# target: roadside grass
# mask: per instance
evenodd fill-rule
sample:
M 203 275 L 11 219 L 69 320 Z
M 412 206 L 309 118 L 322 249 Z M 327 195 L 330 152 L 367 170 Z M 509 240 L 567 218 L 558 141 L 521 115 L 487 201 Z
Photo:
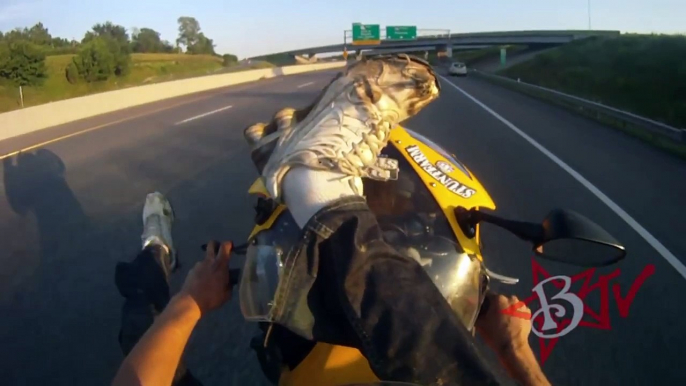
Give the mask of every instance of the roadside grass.
M 47 78 L 41 86 L 31 86 L 23 87 L 24 101 L 24 106 L 28 107 L 70 98 L 135 86 L 213 74 L 233 72 L 259 68 L 269 68 L 275 65 L 262 61 L 253 61 L 250 65 L 238 64 L 227 67 L 222 67 L 222 58 L 208 55 L 162 54 L 132 54 L 132 60 L 130 73 L 123 77 L 114 77 L 105 82 L 87 83 L 80 81 L 74 84 L 68 82 L 65 74 L 66 68 L 71 62 L 74 55 L 59 55 L 46 57 Z M 4 84 L 0 84 L 0 113 L 21 108 L 18 88 Z
M 253 61 L 248 65 L 237 65 L 223 68 L 217 72 L 220 73 L 229 73 L 241 71 L 248 69 L 255 69 L 272 68 L 277 66 L 271 62 L 263 61 Z
M 567 93 L 630 112 L 679 128 L 686 128 L 686 52 L 686 35 L 648 35 L 626 34 L 613 38 L 591 38 L 580 40 L 540 54 L 528 61 L 503 70 L 499 74 L 514 79 Z

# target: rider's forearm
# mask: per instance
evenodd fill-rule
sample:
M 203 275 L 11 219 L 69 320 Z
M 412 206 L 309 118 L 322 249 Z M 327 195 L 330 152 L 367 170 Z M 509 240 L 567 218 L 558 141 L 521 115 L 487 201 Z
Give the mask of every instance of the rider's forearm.
M 165 309 L 156 319 L 154 323 L 148 330 L 125 359 L 115 377 L 112 385 L 170 385 L 174 378 L 175 373 L 188 340 L 201 315 L 200 310 L 195 302 L 190 297 L 182 295 L 176 295 L 169 303 Z
M 504 352 L 499 354 L 500 359 L 510 376 L 523 386 L 551 386 L 539 365 L 532 350 L 527 343 L 516 349 L 508 349 Z

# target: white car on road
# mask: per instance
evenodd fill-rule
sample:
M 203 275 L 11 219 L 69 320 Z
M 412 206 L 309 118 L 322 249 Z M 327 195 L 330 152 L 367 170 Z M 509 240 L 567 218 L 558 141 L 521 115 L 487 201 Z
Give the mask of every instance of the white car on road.
M 453 62 L 450 67 L 448 71 L 449 75 L 459 75 L 466 76 L 467 74 L 467 68 L 465 64 L 460 62 Z

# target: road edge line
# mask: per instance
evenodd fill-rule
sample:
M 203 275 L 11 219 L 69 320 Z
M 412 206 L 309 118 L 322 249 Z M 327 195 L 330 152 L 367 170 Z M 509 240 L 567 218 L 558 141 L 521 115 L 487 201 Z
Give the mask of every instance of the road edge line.
M 486 105 L 443 76 L 439 75 L 441 79 L 485 110 L 536 148 L 564 170 L 585 187 L 613 211 L 617 215 L 623 220 L 663 257 L 685 280 L 686 278 L 686 266 L 658 240 L 618 205 L 588 180 L 543 146 L 520 129 Z

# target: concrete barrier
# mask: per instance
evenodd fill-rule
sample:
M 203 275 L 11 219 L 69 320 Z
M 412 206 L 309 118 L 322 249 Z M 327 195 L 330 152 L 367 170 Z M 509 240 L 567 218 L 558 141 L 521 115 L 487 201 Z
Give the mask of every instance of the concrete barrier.
M 50 103 L 0 114 L 0 140 L 9 138 L 69 122 L 139 105 L 188 94 L 279 76 L 343 67 L 345 62 L 334 62 L 251 70 L 226 74 L 206 76 L 135 87 L 107 92 Z

